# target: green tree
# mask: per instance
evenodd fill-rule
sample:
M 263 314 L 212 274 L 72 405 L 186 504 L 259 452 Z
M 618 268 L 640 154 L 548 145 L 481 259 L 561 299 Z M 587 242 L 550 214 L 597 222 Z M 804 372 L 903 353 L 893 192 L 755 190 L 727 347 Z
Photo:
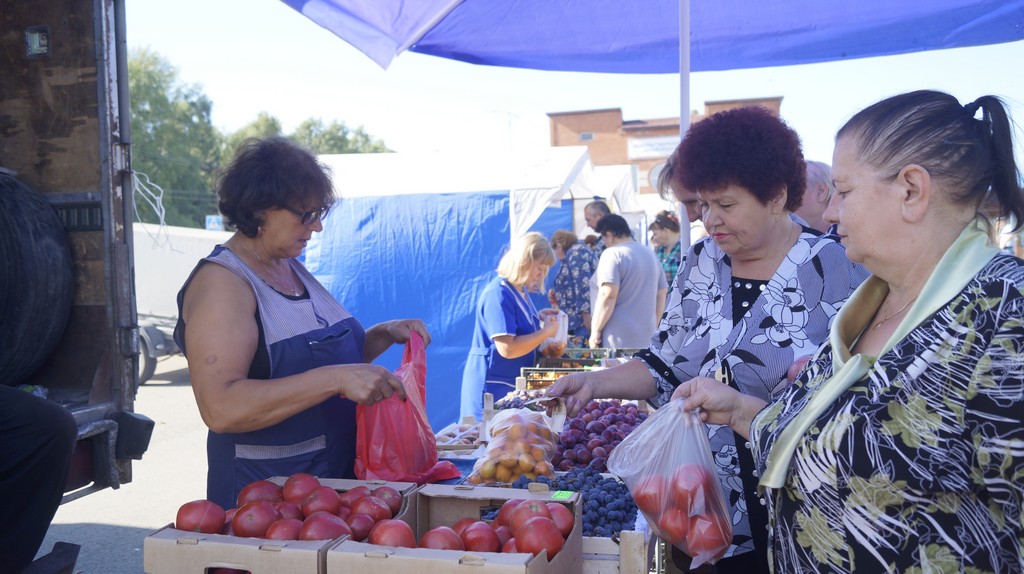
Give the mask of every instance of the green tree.
M 361 126 L 353 130 L 341 122 L 335 120 L 326 126 L 320 118 L 310 118 L 301 123 L 289 137 L 294 141 L 318 154 L 365 153 L 378 153 L 391 151 L 383 142 L 367 134 Z
M 199 86 L 183 84 L 179 79 L 177 70 L 159 55 L 148 49 L 142 49 L 129 56 L 129 82 L 132 138 L 133 142 L 132 158 L 134 171 L 147 175 L 149 181 L 163 189 L 163 203 L 166 224 L 190 227 L 204 227 L 206 215 L 217 213 L 217 201 L 212 190 L 214 175 L 220 163 L 223 138 L 213 125 L 211 119 L 212 103 Z M 141 220 L 156 223 L 159 217 L 143 195 L 136 192 L 136 201 Z
M 222 159 L 225 166 L 232 160 L 239 145 L 246 139 L 254 137 L 273 137 L 282 135 L 282 129 L 279 119 L 262 110 L 258 115 L 256 119 L 240 129 L 226 136 Z

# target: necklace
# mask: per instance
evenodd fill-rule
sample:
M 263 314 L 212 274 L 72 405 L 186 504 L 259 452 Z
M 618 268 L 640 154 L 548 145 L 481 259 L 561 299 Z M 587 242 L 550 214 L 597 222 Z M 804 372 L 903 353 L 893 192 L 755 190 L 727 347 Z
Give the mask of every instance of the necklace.
M 872 328 L 872 330 L 878 329 L 882 325 L 888 321 L 901 314 L 912 304 L 916 301 L 917 297 L 916 296 L 910 300 L 899 309 L 893 313 L 885 317 L 875 324 Z
M 256 259 L 264 268 L 270 277 L 280 286 L 284 286 L 286 282 L 280 281 L 279 274 L 275 274 L 272 267 L 260 257 L 256 249 L 252 248 L 251 250 Z M 302 285 L 296 286 L 293 280 L 294 276 L 288 279 L 287 285 L 284 290 L 290 292 L 292 296 L 297 297 L 301 294 L 299 288 Z

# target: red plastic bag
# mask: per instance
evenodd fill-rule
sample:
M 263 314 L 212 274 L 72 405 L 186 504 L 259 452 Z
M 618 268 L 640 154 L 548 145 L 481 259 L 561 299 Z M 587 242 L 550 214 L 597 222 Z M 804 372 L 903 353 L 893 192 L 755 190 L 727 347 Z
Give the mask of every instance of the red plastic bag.
M 620 477 L 627 485 L 635 502 L 654 532 L 693 558 L 691 569 L 703 564 L 716 562 L 729 548 L 732 538 L 732 527 L 728 509 L 710 449 L 706 426 L 695 412 L 682 411 L 683 399 L 676 399 L 659 409 L 626 437 L 612 452 L 607 463 L 609 471 Z
M 408 399 L 404 402 L 396 395 L 370 406 L 358 405 L 356 410 L 357 426 L 356 458 L 354 468 L 357 478 L 364 480 L 377 480 L 426 483 L 460 477 L 461 473 L 452 462 L 438 460 L 435 438 L 425 412 L 425 388 L 426 366 L 425 347 L 419 335 L 413 332 L 404 350 L 402 365 L 394 374 L 403 384 Z

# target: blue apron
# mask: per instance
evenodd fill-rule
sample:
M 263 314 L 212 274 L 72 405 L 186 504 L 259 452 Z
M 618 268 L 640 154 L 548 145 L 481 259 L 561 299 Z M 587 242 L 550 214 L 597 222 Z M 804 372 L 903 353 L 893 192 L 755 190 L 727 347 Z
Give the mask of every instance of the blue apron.
M 356 431 L 355 402 L 336 396 L 269 427 L 242 433 L 207 433 L 208 472 L 207 498 L 226 508 L 234 508 L 239 490 L 252 481 L 304 471 L 319 477 L 353 478 Z M 299 264 L 292 264 L 306 288 L 308 296 L 296 298 L 287 297 L 271 289 L 228 249 L 218 246 L 211 255 L 199 264 L 209 261 L 223 265 L 250 283 L 257 298 L 257 319 L 260 324 L 260 341 L 265 361 L 269 360 L 269 372 L 258 378 L 277 379 L 327 365 L 362 363 L 365 333 L 360 323 L 352 316 Z M 180 307 L 191 276 L 179 294 L 179 324 L 175 331 L 175 340 L 184 351 L 184 324 L 180 318 Z

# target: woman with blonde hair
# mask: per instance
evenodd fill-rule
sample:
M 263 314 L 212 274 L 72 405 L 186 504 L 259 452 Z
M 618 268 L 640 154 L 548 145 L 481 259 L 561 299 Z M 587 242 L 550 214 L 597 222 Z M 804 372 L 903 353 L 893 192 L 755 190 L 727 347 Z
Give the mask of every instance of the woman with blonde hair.
M 461 417 L 472 416 L 479 420 L 482 416 L 482 402 L 484 392 L 492 393 L 497 400 L 514 389 L 516 376 L 520 374 L 522 368 L 536 365 L 535 351 L 542 342 L 557 333 L 558 325 L 555 311 L 548 309 L 538 312 L 527 292 L 539 292 L 549 269 L 555 262 L 554 254 L 547 240 L 539 233 L 531 232 L 513 241 L 497 266 L 497 275 L 484 289 L 477 301 L 472 344 L 464 371 L 462 386 Z

